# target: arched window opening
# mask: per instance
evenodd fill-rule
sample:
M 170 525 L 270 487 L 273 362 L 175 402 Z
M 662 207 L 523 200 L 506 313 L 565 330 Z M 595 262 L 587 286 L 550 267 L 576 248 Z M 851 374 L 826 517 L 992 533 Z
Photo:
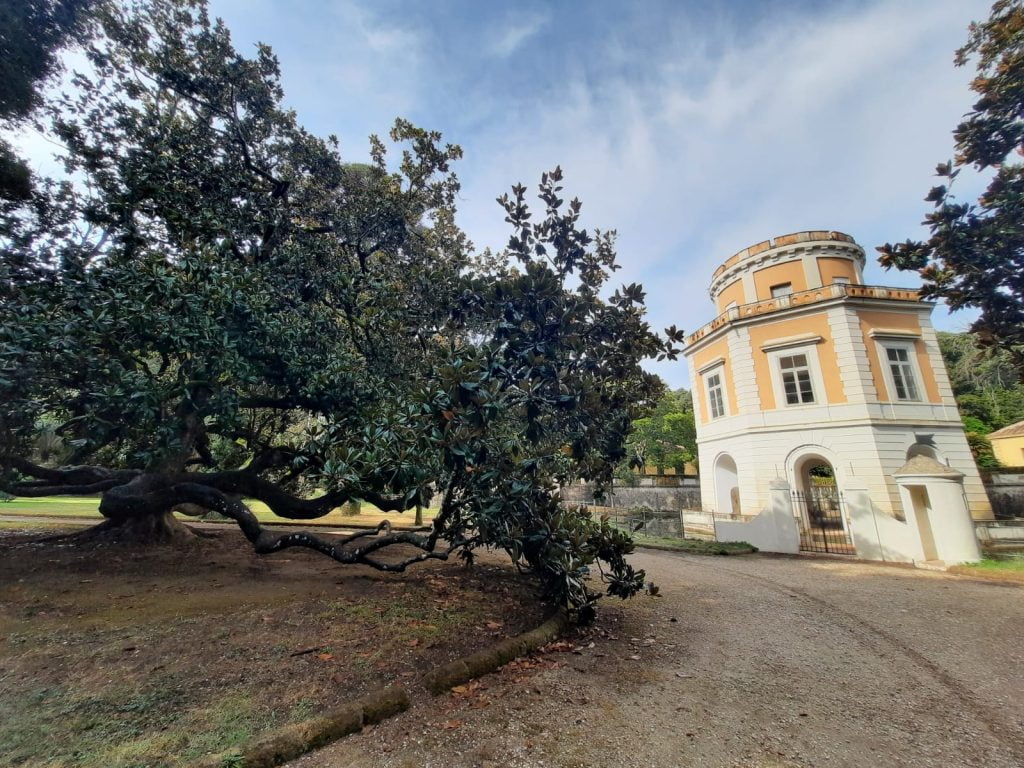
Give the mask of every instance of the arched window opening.
M 729 515 L 741 515 L 739 496 L 738 472 L 736 464 L 733 458 L 727 454 L 723 454 L 716 459 L 714 471 L 716 500 L 715 510 L 718 514 Z

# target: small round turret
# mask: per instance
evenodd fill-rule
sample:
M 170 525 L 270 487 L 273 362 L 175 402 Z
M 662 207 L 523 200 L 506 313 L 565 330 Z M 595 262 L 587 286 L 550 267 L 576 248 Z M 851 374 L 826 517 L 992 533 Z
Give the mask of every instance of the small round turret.
M 862 284 L 862 273 L 865 263 L 865 251 L 851 236 L 835 231 L 804 231 L 776 237 L 754 244 L 738 252 L 725 261 L 714 273 L 710 288 L 710 295 L 720 313 L 731 307 L 765 300 L 775 297 L 837 283 Z

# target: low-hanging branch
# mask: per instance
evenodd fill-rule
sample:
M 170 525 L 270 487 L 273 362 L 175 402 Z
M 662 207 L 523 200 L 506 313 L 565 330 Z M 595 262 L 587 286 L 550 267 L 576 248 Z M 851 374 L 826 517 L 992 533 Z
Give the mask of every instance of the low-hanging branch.
M 452 552 L 469 544 L 470 540 L 453 542 L 445 551 L 436 549 L 442 526 L 435 524 L 427 536 L 418 531 L 391 532 L 390 522 L 383 521 L 376 529 L 361 531 L 342 537 L 329 539 L 304 531 L 273 534 L 263 529 L 257 518 L 245 504 L 210 486 L 187 482 L 148 488 L 143 477 L 140 482 L 119 486 L 104 495 L 100 508 L 104 515 L 113 518 L 128 516 L 138 509 L 169 511 L 180 504 L 194 504 L 234 520 L 258 554 L 269 554 L 293 547 L 308 548 L 343 564 L 363 564 L 384 572 L 403 572 L 410 565 L 432 559 L 447 560 Z M 386 548 L 402 544 L 409 545 L 421 550 L 419 554 L 394 562 L 385 562 L 369 556 Z M 346 548 L 348 544 L 373 536 L 373 540 L 362 546 Z
M 337 490 L 312 499 L 304 499 L 281 490 L 277 485 L 245 470 L 219 472 L 186 474 L 173 479 L 181 483 L 193 483 L 213 488 L 222 492 L 242 495 L 262 501 L 278 516 L 295 520 L 315 519 L 326 515 L 333 509 L 354 499 L 359 499 L 374 505 L 383 511 L 405 511 L 416 505 L 416 499 L 403 496 L 388 496 L 368 490 Z
M 336 491 L 314 499 L 302 499 L 282 491 L 272 483 L 250 472 L 186 473 L 175 475 L 148 474 L 135 470 L 113 470 L 92 466 L 51 468 L 36 464 L 20 457 L 0 456 L 0 464 L 37 479 L 8 485 L 9 490 L 26 497 L 103 493 L 99 511 L 111 521 L 171 512 L 176 505 L 191 504 L 219 513 L 235 521 L 258 554 L 269 554 L 293 547 L 312 549 L 343 564 L 364 564 L 380 571 L 401 572 L 411 565 L 431 559 L 447 560 L 452 551 L 471 544 L 473 540 L 459 539 L 443 551 L 437 548 L 446 515 L 440 515 L 433 526 L 410 531 L 393 531 L 386 520 L 375 528 L 339 537 L 326 538 L 304 531 L 273 534 L 263 529 L 257 518 L 247 506 L 231 495 L 239 494 L 262 500 L 278 515 L 290 519 L 315 519 L 354 497 L 349 491 Z M 359 496 L 385 510 L 402 511 L 414 504 L 403 497 L 392 498 L 361 491 Z M 404 544 L 420 549 L 420 554 L 394 562 L 386 562 L 372 556 L 385 548 Z M 370 542 L 354 547 L 347 546 L 372 537 Z
M 19 456 L 11 455 L 0 455 L 0 467 L 8 467 L 22 474 L 44 482 L 55 489 L 63 488 L 84 487 L 108 483 L 113 483 L 110 487 L 127 483 L 142 473 L 138 470 L 122 469 L 113 469 L 97 466 L 68 466 L 56 468 L 42 466 Z M 14 485 L 20 495 L 48 495 L 46 494 L 22 492 L 41 487 L 39 482 L 30 481 Z M 98 492 L 98 491 L 55 490 L 54 493 L 72 494 Z
M 105 492 L 111 489 L 124 484 L 123 480 L 112 479 L 89 484 L 60 484 L 54 485 L 33 483 L 17 484 L 10 487 L 17 496 L 32 498 L 66 495 L 91 495 Z
M 192 484 L 207 487 L 223 493 L 240 495 L 256 499 L 264 503 L 279 517 L 295 520 L 310 520 L 325 516 L 334 509 L 354 499 L 366 501 L 384 511 L 404 512 L 416 505 L 416 497 L 383 495 L 369 490 L 336 490 L 312 499 L 306 499 L 290 494 L 252 471 L 237 470 L 233 471 L 182 474 L 163 476 L 162 485 Z M 14 495 L 37 497 L 53 495 L 77 495 L 107 492 L 141 477 L 143 473 L 138 470 L 113 470 L 96 466 L 78 466 L 58 468 L 48 468 L 15 456 L 0 456 L 0 466 L 6 466 L 38 480 L 13 483 L 8 488 Z

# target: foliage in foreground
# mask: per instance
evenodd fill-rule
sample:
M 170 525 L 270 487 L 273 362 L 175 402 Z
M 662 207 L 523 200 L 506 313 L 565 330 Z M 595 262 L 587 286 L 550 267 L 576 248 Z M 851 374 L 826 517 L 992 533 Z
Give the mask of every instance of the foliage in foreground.
M 936 173 L 942 180 L 925 198 L 935 206 L 925 219 L 931 236 L 923 242 L 908 241 L 879 247 L 881 265 L 919 272 L 924 283 L 923 296 L 943 299 L 952 310 L 973 306 L 982 312 L 971 328 L 985 344 L 999 346 L 1010 351 L 1020 363 L 1024 358 L 1024 164 L 1018 159 L 1024 154 L 1024 0 L 996 0 L 988 21 L 971 24 L 968 41 L 955 55 L 958 67 L 976 60 L 977 74 L 970 86 L 979 99 L 954 132 L 956 151 L 954 160 L 939 164 Z M 991 175 L 989 184 L 975 205 L 958 201 L 952 191 L 956 178 L 967 166 Z
M 560 169 L 544 175 L 538 190 L 544 213 L 533 218 L 522 185 L 499 200 L 514 231 L 503 253 L 476 255 L 455 223 L 456 178 L 450 168 L 462 150 L 400 119 L 389 137 L 403 148 L 397 169 L 389 168 L 385 143 L 373 137 L 370 165 L 342 163 L 335 140 L 311 136 L 283 106 L 277 61 L 265 45 L 250 60 L 233 50 L 228 31 L 198 0 L 99 4 L 96 39 L 86 51 L 93 71 L 76 74 L 73 92 L 48 105 L 54 131 L 67 148 L 63 162 L 77 181 L 40 185 L 29 204 L 6 218 L 0 266 L 0 486 L 18 496 L 102 493 L 100 535 L 152 541 L 186 534 L 169 512 L 185 505 L 232 517 L 260 554 L 303 546 L 345 563 L 398 572 L 421 560 L 471 555 L 478 546 L 498 548 L 539 576 L 545 598 L 581 608 L 595 599 L 583 580 L 596 565 L 610 594 L 629 597 L 644 581 L 623 559 L 632 546 L 628 536 L 559 503 L 557 485 L 583 479 L 606 484 L 623 453 L 630 425 L 660 393 L 661 383 L 638 365 L 651 356 L 674 357 L 682 334 L 673 328 L 664 342 L 644 322 L 643 291 L 635 284 L 601 297 L 615 264 L 614 233 L 581 230 L 579 200 L 563 201 Z M 397 513 L 427 502 L 436 491 L 442 502 L 432 525 L 419 531 L 366 530 L 343 538 L 266 531 L 241 498 L 258 499 L 283 518 L 310 521 L 355 498 Z

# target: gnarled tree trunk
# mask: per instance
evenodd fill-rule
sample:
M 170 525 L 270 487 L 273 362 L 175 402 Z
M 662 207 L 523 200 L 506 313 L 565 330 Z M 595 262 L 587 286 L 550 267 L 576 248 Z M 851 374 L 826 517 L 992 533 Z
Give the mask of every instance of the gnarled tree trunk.
M 141 475 L 129 482 L 106 491 L 103 495 L 99 509 L 107 520 L 82 534 L 82 538 L 105 540 L 113 542 L 143 545 L 159 545 L 185 543 L 196 539 L 193 531 L 173 516 L 173 499 L 168 498 L 166 503 L 160 502 L 158 493 L 154 493 L 161 484 L 159 476 Z
M 447 549 L 437 549 L 453 510 L 451 490 L 456 486 L 452 479 L 441 511 L 428 530 L 392 531 L 389 521 L 382 521 L 375 529 L 365 529 L 343 536 L 320 536 L 303 530 L 272 533 L 264 530 L 255 514 L 241 500 L 252 496 L 267 504 L 278 515 L 296 521 L 316 519 L 354 498 L 350 492 L 335 491 L 310 500 L 293 496 L 249 470 L 202 473 L 186 473 L 180 464 L 162 467 L 159 471 L 113 470 L 95 466 L 43 467 L 20 457 L 0 455 L 0 467 L 6 466 L 33 479 L 7 485 L 15 494 L 29 496 L 102 494 L 99 510 L 107 520 L 95 527 L 73 536 L 78 539 L 144 544 L 162 544 L 191 541 L 200 531 L 192 530 L 173 517 L 173 509 L 186 505 L 216 513 L 234 521 L 258 554 L 268 554 L 296 546 L 313 550 L 344 564 L 362 564 L 381 571 L 402 572 L 409 566 L 430 559 L 447 560 L 454 551 L 474 546 L 478 539 L 458 536 L 447 539 Z M 389 497 L 361 490 L 361 495 L 381 509 L 402 511 L 416 503 L 407 496 Z M 378 554 L 396 545 L 412 546 L 420 552 L 400 559 L 379 560 Z
M 141 546 L 185 544 L 194 541 L 196 537 L 193 531 L 174 516 L 173 512 L 155 510 L 122 517 L 109 517 L 103 522 L 76 535 L 76 539 L 100 542 L 122 543 Z

